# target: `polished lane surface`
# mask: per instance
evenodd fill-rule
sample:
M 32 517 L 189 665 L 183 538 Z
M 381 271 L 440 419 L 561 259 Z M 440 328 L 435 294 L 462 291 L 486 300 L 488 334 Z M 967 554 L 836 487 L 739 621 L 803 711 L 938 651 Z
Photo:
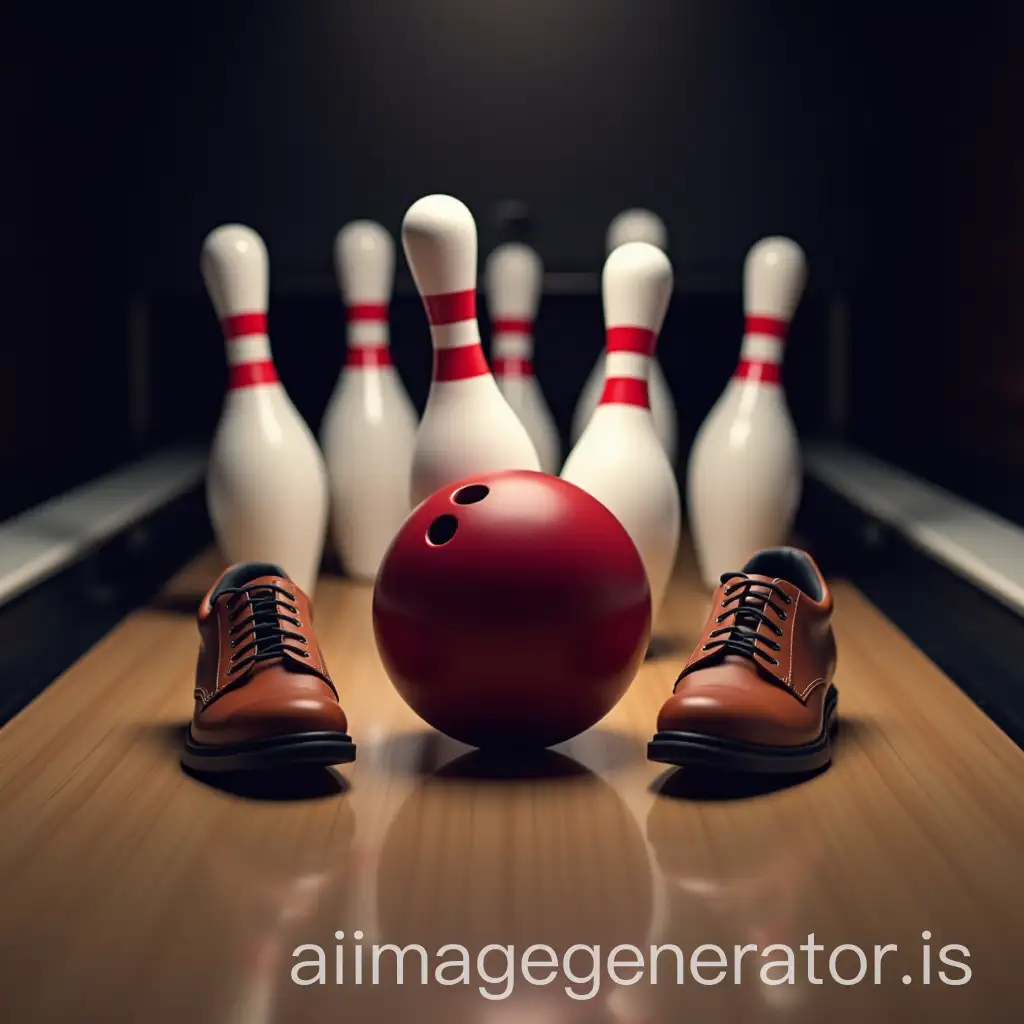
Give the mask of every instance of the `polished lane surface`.
M 621 704 L 592 731 L 529 763 L 498 764 L 430 731 L 401 702 L 381 669 L 370 630 L 370 590 L 325 576 L 315 597 L 319 636 L 359 745 L 359 761 L 338 771 L 216 786 L 185 774 L 177 763 L 190 710 L 198 598 L 217 572 L 211 558 L 188 567 L 151 606 L 137 611 L 0 732 L 0 1020 L 235 1024 L 332 1020 L 567 1024 L 570 1022 L 1020 1020 L 1024 887 L 1024 755 L 872 605 L 848 585 L 836 584 L 841 726 L 834 764 L 827 772 L 777 790 L 669 771 L 644 759 L 657 713 L 707 611 L 692 565 L 682 565 L 668 604 L 676 651 L 648 661 Z M 866 974 L 857 985 L 831 979 L 828 959 L 838 945 L 865 950 Z M 323 984 L 298 985 L 292 974 L 299 963 L 324 954 Z M 856 950 L 839 950 L 836 972 L 847 980 L 861 969 Z M 379 951 L 373 980 L 373 944 L 407 948 L 398 985 L 395 950 Z M 319 979 L 317 962 L 297 968 L 298 980 Z M 965 960 L 972 978 L 939 959 Z

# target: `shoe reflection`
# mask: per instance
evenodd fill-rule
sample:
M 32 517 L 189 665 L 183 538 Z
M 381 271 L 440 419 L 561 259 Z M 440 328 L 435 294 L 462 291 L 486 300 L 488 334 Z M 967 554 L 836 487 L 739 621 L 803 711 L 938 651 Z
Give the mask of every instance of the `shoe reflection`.
M 219 828 L 208 845 L 203 890 L 216 895 L 218 927 L 213 932 L 229 947 L 212 951 L 221 970 L 235 978 L 227 987 L 232 994 L 218 1019 L 226 1024 L 265 1024 L 288 1017 L 278 1006 L 280 996 L 291 996 L 292 949 L 327 928 L 343 913 L 356 821 L 350 804 L 343 799 L 335 802 L 336 810 L 330 823 L 317 832 L 295 827 L 303 813 L 301 806 L 249 805 L 245 814 L 233 814 L 229 827 Z
M 759 951 L 775 943 L 797 948 L 815 928 L 805 912 L 822 852 L 821 836 L 813 821 L 795 805 L 763 800 L 737 801 L 780 789 L 779 781 L 727 778 L 682 770 L 669 773 L 661 779 L 647 821 L 647 838 L 666 884 L 666 897 L 670 904 L 663 933 L 656 941 L 676 944 L 686 952 L 705 942 L 730 950 L 751 944 Z M 800 1000 L 799 985 L 769 986 L 757 984 L 758 952 L 752 952 L 744 966 L 751 979 L 745 990 L 756 994 L 767 1008 L 787 1014 Z M 783 789 L 803 780 L 787 780 Z

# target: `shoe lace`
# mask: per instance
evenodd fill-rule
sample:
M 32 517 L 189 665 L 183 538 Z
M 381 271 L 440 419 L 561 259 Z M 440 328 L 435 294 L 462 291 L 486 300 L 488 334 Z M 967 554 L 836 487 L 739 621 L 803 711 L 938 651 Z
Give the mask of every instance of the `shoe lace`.
M 776 602 L 776 597 L 785 605 L 792 604 L 792 598 L 775 583 L 750 578 L 741 573 L 727 573 L 720 578 L 723 585 L 732 579 L 738 580 L 725 589 L 721 606 L 724 610 L 714 621 L 720 625 L 732 616 L 732 622 L 708 633 L 710 642 L 701 647 L 704 652 L 720 650 L 723 655 L 733 654 L 755 661 L 760 658 L 775 667 L 780 663 L 770 652 L 779 652 L 780 644 L 760 632 L 759 628 L 763 624 L 778 637 L 784 636 L 784 630 L 768 617 L 766 610 L 770 609 L 782 620 L 786 620 L 788 614 Z
M 228 597 L 231 647 L 237 649 L 230 659 L 232 664 L 228 671 L 229 676 L 239 674 L 260 662 L 276 659 L 288 653 L 307 659 L 311 656 L 309 651 L 293 644 L 308 645 L 306 637 L 301 633 L 288 629 L 287 624 L 302 630 L 302 623 L 299 618 L 294 595 L 276 584 L 259 584 L 255 586 L 225 589 L 219 597 Z M 248 615 L 241 617 L 244 611 L 250 611 Z

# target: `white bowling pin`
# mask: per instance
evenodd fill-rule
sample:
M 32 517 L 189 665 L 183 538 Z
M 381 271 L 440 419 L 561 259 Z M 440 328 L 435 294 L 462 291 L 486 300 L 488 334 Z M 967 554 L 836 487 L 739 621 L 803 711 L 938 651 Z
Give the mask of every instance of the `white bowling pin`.
M 636 208 L 623 211 L 612 220 L 606 234 L 606 253 L 610 254 L 614 249 L 623 244 L 640 241 L 645 242 L 667 252 L 668 240 L 667 229 L 659 217 L 651 211 Z M 673 466 L 677 460 L 678 437 L 677 415 L 672 393 L 659 361 L 655 357 L 651 362 L 649 387 L 651 408 L 657 432 Z M 603 388 L 605 375 L 603 350 L 580 394 L 574 414 L 571 435 L 574 443 L 578 440 L 594 412 Z
M 267 328 L 269 263 L 264 242 L 254 231 L 241 225 L 226 225 L 213 230 L 204 241 L 201 258 L 202 275 L 225 336 L 229 374 L 228 389 L 210 454 L 206 482 L 208 507 L 221 552 L 231 562 L 268 561 L 281 567 L 303 591 L 312 596 L 320 567 L 327 517 L 327 482 L 324 464 L 313 436 L 281 384 L 273 362 Z
M 515 469 L 540 471 L 539 457 L 526 430 L 498 388 L 482 350 L 476 312 L 477 258 L 477 229 L 470 210 L 458 199 L 445 195 L 430 195 L 415 202 L 404 215 L 402 230 L 403 247 L 429 321 L 433 347 L 433 375 L 426 405 L 418 430 L 411 471 L 411 501 L 415 506 L 446 484 L 474 473 Z
M 802 476 L 798 439 L 780 379 L 786 333 L 806 283 L 806 260 L 800 247 L 788 238 L 770 237 L 756 243 L 746 258 L 744 273 L 745 330 L 737 370 L 698 431 L 690 456 L 687 485 L 689 520 L 702 577 L 707 588 L 717 588 L 721 574 L 739 570 L 756 551 L 786 543 L 799 502 Z
M 631 208 L 622 211 L 611 221 L 606 232 L 605 245 L 606 253 L 609 254 L 620 245 L 635 241 L 643 241 L 653 245 L 667 253 L 668 247 L 668 233 L 664 223 L 654 212 L 641 208 Z
M 382 225 L 362 219 L 344 226 L 337 236 L 334 250 L 336 274 L 347 313 L 347 356 L 321 425 L 321 439 L 331 487 L 331 536 L 340 561 L 351 577 L 372 582 L 388 547 L 410 511 L 409 480 L 418 416 L 390 356 L 388 309 L 393 289 L 395 254 L 393 239 Z
M 672 293 L 673 273 L 667 256 L 656 247 L 641 241 L 616 247 L 605 263 L 602 282 L 606 335 L 606 379 L 597 409 L 566 461 L 560 477 L 584 489 L 604 504 L 617 518 L 631 536 L 642 558 L 651 588 L 653 613 L 656 617 L 675 564 L 680 534 L 680 497 L 674 471 L 656 433 L 648 395 L 649 374 L 658 337 Z
M 554 420 L 534 372 L 533 360 L 533 323 L 536 317 L 542 289 L 543 269 L 540 257 L 532 248 L 520 243 L 507 243 L 494 250 L 486 261 L 485 285 L 492 326 L 491 352 L 494 374 L 499 388 L 526 428 L 537 451 L 543 471 L 555 475 L 561 464 L 560 440 Z

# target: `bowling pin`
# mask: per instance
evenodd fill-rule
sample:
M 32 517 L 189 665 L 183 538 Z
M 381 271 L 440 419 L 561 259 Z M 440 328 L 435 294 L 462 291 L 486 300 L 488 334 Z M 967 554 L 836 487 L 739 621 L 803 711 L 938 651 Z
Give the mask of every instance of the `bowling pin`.
M 539 255 L 532 248 L 520 243 L 507 243 L 496 248 L 488 258 L 485 270 L 485 285 L 492 326 L 492 362 L 498 387 L 525 427 L 537 451 L 543 472 L 556 475 L 561 464 L 560 439 L 550 410 L 534 373 L 533 361 L 533 326 L 540 300 L 543 270 Z
M 330 534 L 341 564 L 352 577 L 372 583 L 388 546 L 410 511 L 409 480 L 418 416 L 390 356 L 388 310 L 393 288 L 395 253 L 393 238 L 380 224 L 362 219 L 346 225 L 337 235 L 334 251 L 336 273 L 347 312 L 347 358 L 324 415 L 320 441 L 326 459 L 331 495 Z
M 527 431 L 497 386 L 482 350 L 476 312 L 477 261 L 477 229 L 470 210 L 458 199 L 445 195 L 429 195 L 415 202 L 404 215 L 402 230 L 403 247 L 429 322 L 433 348 L 433 373 L 426 406 L 418 429 L 411 470 L 411 502 L 415 506 L 446 484 L 474 473 L 514 469 L 540 471 L 539 457 Z
M 668 236 L 665 224 L 654 212 L 640 208 L 630 208 L 619 213 L 609 224 L 605 238 L 606 253 L 610 253 L 620 245 L 635 241 L 643 241 L 656 246 L 664 252 L 668 251 Z
M 806 260 L 800 247 L 788 238 L 772 237 L 759 241 L 747 255 L 744 271 L 745 330 L 738 367 L 697 433 L 690 455 L 687 483 L 689 518 L 702 578 L 707 588 L 717 588 L 721 574 L 739 570 L 756 551 L 786 543 L 800 499 L 802 474 L 798 440 L 780 379 L 785 337 L 806 283 Z
M 235 224 L 218 227 L 206 237 L 201 254 L 201 273 L 224 332 L 229 373 L 227 392 L 209 457 L 206 485 L 208 508 L 221 553 L 230 563 L 256 561 L 273 563 L 281 567 L 308 596 L 313 594 L 321 559 L 327 518 L 328 489 L 325 467 L 314 438 L 279 381 L 272 356 L 267 325 L 269 269 L 267 251 L 261 238 L 251 229 Z
M 653 613 L 656 617 L 676 561 L 680 530 L 681 506 L 676 476 L 657 434 L 649 403 L 648 380 L 658 337 L 672 293 L 673 273 L 668 257 L 658 248 L 642 241 L 617 246 L 605 263 L 602 282 L 606 335 L 606 380 L 596 411 L 566 461 L 561 477 L 585 490 L 604 504 L 618 519 L 634 541 L 646 569 L 651 590 Z
M 618 246 L 631 242 L 645 242 L 667 252 L 668 240 L 667 229 L 659 217 L 651 211 L 635 208 L 623 211 L 614 218 L 606 232 L 606 253 L 610 254 Z M 676 464 L 678 439 L 677 415 L 672 393 L 659 362 L 656 358 L 651 360 L 650 387 L 650 402 L 657 432 L 673 466 Z M 574 443 L 579 439 L 596 407 L 603 388 L 605 379 L 604 356 L 602 352 L 584 386 L 575 410 L 572 425 L 572 439 Z

